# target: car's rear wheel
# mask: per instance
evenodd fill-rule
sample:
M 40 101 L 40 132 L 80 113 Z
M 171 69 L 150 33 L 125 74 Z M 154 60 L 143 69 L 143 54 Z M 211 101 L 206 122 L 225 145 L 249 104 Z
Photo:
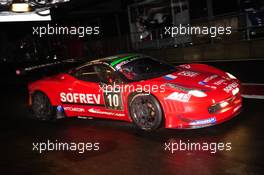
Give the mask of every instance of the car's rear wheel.
M 51 104 L 49 99 L 44 93 L 40 92 L 37 92 L 32 95 L 32 109 L 34 113 L 36 119 L 40 120 L 49 121 L 54 120 L 55 118 L 55 112 L 54 108 Z
M 130 102 L 129 104 L 129 108 L 130 116 L 137 127 L 143 130 L 150 131 L 156 130 L 157 129 L 161 126 L 163 119 L 163 114 L 162 109 L 157 99 L 153 96 L 149 94 L 137 94 L 132 97 Z

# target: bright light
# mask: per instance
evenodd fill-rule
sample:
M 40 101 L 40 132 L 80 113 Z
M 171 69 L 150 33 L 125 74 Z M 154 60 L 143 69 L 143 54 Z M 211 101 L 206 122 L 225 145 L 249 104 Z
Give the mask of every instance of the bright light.
M 51 20 L 51 16 L 49 15 L 45 16 L 41 16 L 37 14 L 34 12 L 19 13 L 9 12 L 0 12 L 0 22 L 11 22 L 28 21 L 49 21 Z M 49 13 L 50 11 L 51 10 L 46 10 L 44 11 L 48 11 L 44 13 Z
M 26 12 L 30 11 L 30 7 L 28 3 L 13 3 L 11 9 L 13 12 Z
M 231 74 L 227 72 L 226 71 L 227 76 L 232 79 L 238 79 L 236 77 Z
M 191 90 L 187 93 L 190 94 L 196 97 L 205 97 L 208 95 L 202 91 L 198 90 Z
M 21 71 L 20 70 L 16 70 L 16 75 L 20 75 L 21 73 Z

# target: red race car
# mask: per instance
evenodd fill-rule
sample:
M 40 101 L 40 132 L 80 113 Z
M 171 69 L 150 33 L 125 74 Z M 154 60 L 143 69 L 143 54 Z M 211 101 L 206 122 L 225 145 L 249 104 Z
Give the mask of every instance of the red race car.
M 77 116 L 83 118 L 92 117 L 127 121 L 133 123 L 141 129 L 151 131 L 160 127 L 171 128 L 200 128 L 218 124 L 230 119 L 241 112 L 242 100 L 240 92 L 240 82 L 233 75 L 210 66 L 202 64 L 188 64 L 173 66 L 154 58 L 139 54 L 128 54 L 109 57 L 89 62 L 73 69 L 68 72 L 49 77 L 33 82 L 28 85 L 30 101 L 33 110 L 36 117 L 41 120 L 52 120 L 64 117 L 72 117 Z

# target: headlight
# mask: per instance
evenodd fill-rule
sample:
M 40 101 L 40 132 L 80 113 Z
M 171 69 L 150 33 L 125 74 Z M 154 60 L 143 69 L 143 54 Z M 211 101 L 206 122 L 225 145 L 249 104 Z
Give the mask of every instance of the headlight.
M 191 90 L 187 93 L 190 94 L 196 97 L 205 97 L 208 95 L 202 91 L 198 90 Z
M 232 79 L 238 79 L 236 77 L 231 74 L 227 72 L 226 71 L 227 76 Z

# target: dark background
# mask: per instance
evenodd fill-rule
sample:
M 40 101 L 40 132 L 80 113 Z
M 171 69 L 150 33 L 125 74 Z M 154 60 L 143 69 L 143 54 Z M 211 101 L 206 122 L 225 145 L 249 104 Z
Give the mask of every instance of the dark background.
M 132 3 L 135 9 L 143 3 L 143 7 L 159 6 L 151 1 L 123 0 L 72 0 L 51 8 L 52 22 L 14 22 L 0 23 L 0 80 L 1 98 L 0 129 L 1 149 L 0 168 L 1 174 L 27 175 L 32 174 L 148 174 L 247 174 L 254 175 L 263 174 L 264 169 L 263 118 L 263 100 L 244 98 L 243 111 L 239 116 L 227 122 L 217 126 L 194 130 L 175 130 L 161 129 L 152 133 L 147 133 L 137 130 L 132 124 L 116 121 L 71 119 L 61 120 L 56 123 L 40 122 L 33 119 L 32 112 L 28 105 L 27 83 L 34 80 L 66 70 L 81 62 L 121 53 L 134 52 L 144 53 L 175 64 L 199 62 L 215 66 L 231 73 L 239 78 L 243 84 L 247 83 L 260 84 L 259 88 L 263 91 L 264 29 L 263 0 L 166 0 L 161 2 L 165 4 L 176 3 L 175 8 L 166 8 L 166 12 L 173 10 L 177 12 L 188 9 L 187 14 L 190 25 L 197 26 L 231 25 L 233 30 L 231 36 L 225 36 L 214 38 L 207 36 L 193 36 L 182 42 L 175 42 L 173 38 L 166 38 L 161 35 L 160 25 L 155 26 L 147 25 L 146 30 L 149 34 L 146 38 L 139 40 L 132 40 L 143 33 L 132 33 L 130 23 L 128 10 Z M 101 143 L 101 148 L 99 152 L 89 152 L 82 155 L 75 152 L 48 152 L 41 154 L 32 151 L 32 142 L 46 142 L 47 139 L 65 142 L 88 142 L 97 141 Z M 45 36 L 41 38 L 32 34 L 32 27 L 43 26 L 49 23 L 65 26 L 100 26 L 101 32 L 99 36 L 89 36 L 82 38 L 75 36 Z M 232 142 L 232 150 L 228 152 L 219 152 L 215 154 L 201 151 L 186 151 L 170 154 L 164 151 L 164 142 L 179 140 L 197 142 Z M 24 68 L 47 63 L 55 63 L 58 60 L 59 64 L 28 72 L 23 72 Z M 16 70 L 22 71 L 20 75 L 16 75 Z M 73 62 L 63 62 L 73 58 Z M 6 9 L 1 6 L 0 11 Z M 150 20 L 144 21 L 149 24 Z M 138 9 L 138 14 L 142 13 Z

